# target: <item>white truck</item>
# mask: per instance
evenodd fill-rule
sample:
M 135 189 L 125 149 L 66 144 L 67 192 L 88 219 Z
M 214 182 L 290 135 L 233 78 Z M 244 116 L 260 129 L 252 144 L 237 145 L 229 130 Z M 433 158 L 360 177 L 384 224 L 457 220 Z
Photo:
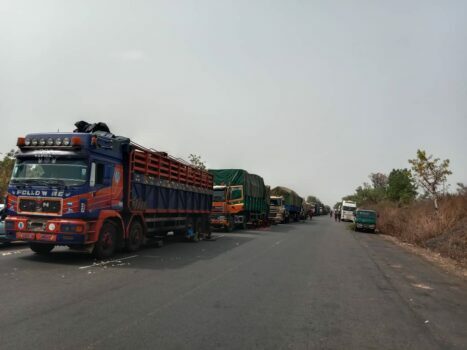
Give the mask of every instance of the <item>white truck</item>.
M 281 196 L 270 196 L 269 221 L 273 224 L 285 223 L 289 218 L 289 214 L 284 204 L 284 198 Z
M 356 203 L 352 201 L 348 201 L 344 200 L 342 203 L 341 208 L 341 221 L 353 221 L 354 219 L 354 214 L 357 208 L 357 207 Z

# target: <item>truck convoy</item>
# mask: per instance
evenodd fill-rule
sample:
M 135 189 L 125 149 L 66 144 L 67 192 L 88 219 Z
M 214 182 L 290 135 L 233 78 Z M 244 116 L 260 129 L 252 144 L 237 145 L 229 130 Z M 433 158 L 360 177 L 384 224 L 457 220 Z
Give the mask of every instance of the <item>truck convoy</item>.
M 279 186 L 272 189 L 271 192 L 270 221 L 276 222 L 287 223 L 291 220 L 295 221 L 299 221 L 302 210 L 303 198 L 299 196 L 296 192 L 286 187 Z
M 343 200 L 341 207 L 341 220 L 344 221 L 353 221 L 354 217 L 354 213 L 357 207 L 356 203 L 352 201 L 349 201 Z
M 169 156 L 165 153 L 152 150 L 131 142 L 129 138 L 116 136 L 110 133 L 106 125 L 101 123 L 91 125 L 84 122 L 75 124 L 78 128 L 72 133 L 37 133 L 18 138 L 16 162 L 8 190 L 5 228 L 7 239 L 27 241 L 34 252 L 41 254 L 49 253 L 55 246 L 62 245 L 91 252 L 98 258 L 106 258 L 123 248 L 129 251 L 136 251 L 146 242 L 152 240 L 159 242 L 169 233 L 179 234 L 196 241 L 204 236 L 210 237 L 210 225 L 209 218 L 212 202 L 213 176 L 206 171 L 201 170 Z M 243 196 L 241 192 L 236 192 L 232 195 L 237 199 Z
M 258 226 L 265 224 L 267 220 L 269 208 L 269 187 L 265 186 L 263 178 L 257 175 L 248 173 L 245 169 L 210 169 L 209 172 L 213 177 L 214 184 L 213 199 L 211 218 L 211 225 L 215 228 L 219 228 L 231 231 L 236 227 L 245 228 L 249 225 Z

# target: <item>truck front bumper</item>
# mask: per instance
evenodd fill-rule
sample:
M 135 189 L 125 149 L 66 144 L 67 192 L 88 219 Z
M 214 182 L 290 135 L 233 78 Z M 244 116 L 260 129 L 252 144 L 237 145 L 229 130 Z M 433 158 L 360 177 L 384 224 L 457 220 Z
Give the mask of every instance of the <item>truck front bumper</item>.
M 40 220 L 24 217 L 16 217 L 7 219 L 5 226 L 7 241 L 18 241 L 37 242 L 61 245 L 82 245 L 95 242 L 94 232 L 89 231 L 90 223 L 82 220 L 66 220 L 60 219 Z

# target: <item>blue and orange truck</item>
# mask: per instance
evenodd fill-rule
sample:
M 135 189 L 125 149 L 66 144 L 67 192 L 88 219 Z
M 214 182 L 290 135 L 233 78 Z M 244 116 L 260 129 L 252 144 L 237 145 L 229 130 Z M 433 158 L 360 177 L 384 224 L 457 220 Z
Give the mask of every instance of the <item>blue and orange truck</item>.
M 161 242 L 167 234 L 179 234 L 195 241 L 210 236 L 210 214 L 212 202 L 213 176 L 207 172 L 160 152 L 136 144 L 128 138 L 113 135 L 104 123 L 90 124 L 82 122 L 74 132 L 64 133 L 35 133 L 18 138 L 15 165 L 8 190 L 6 207 L 8 216 L 4 223 L 7 239 L 27 241 L 34 252 L 47 255 L 55 246 L 61 245 L 90 252 L 97 258 L 106 258 L 123 249 L 134 252 L 150 240 Z

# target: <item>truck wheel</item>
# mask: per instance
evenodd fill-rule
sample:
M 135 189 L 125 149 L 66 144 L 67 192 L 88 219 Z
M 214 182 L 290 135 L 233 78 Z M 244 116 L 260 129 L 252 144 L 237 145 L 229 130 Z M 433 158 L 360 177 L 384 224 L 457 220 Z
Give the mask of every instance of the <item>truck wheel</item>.
M 129 252 L 135 252 L 139 250 L 143 242 L 143 239 L 144 231 L 143 227 L 139 221 L 134 221 L 131 226 L 129 231 L 128 238 L 126 243 L 126 247 Z
M 194 228 L 194 236 L 192 237 L 192 241 L 195 242 L 199 242 L 202 234 L 201 235 L 202 227 L 202 223 L 200 219 L 197 219 Z
M 107 258 L 113 255 L 116 249 L 117 244 L 116 239 L 117 241 L 117 229 L 115 225 L 109 222 L 105 222 L 100 231 L 98 240 L 95 245 L 93 252 L 94 257 L 100 259 Z
M 44 255 L 45 255 L 51 252 L 54 247 L 54 245 L 52 244 L 32 243 L 29 244 L 31 250 L 37 254 Z

